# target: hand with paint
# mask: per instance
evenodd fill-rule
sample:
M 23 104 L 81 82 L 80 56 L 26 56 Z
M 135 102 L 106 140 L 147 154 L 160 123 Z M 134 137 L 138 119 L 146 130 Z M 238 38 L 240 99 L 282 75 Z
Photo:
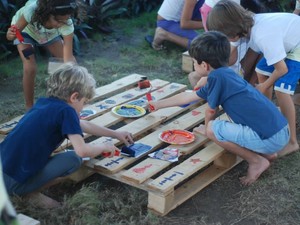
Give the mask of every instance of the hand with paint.
M 118 156 L 120 155 L 120 151 L 113 143 L 112 139 L 107 139 L 107 141 L 103 143 L 103 147 L 102 145 L 103 150 L 101 154 L 104 157 L 108 157 L 110 158 L 114 156 Z
M 196 91 L 200 89 L 201 88 L 206 85 L 207 81 L 207 77 L 201 77 L 200 79 L 194 87 L 194 91 Z
M 130 132 L 124 131 L 115 131 L 115 137 L 119 140 L 123 142 L 126 146 L 128 146 L 132 144 L 134 144 L 133 136 Z
M 157 103 L 157 102 L 150 100 L 152 101 L 148 101 L 148 107 L 147 107 L 151 113 L 152 112 L 158 110 Z
M 7 40 L 11 41 L 15 39 L 16 39 L 16 33 L 18 28 L 15 26 L 11 26 L 8 30 L 6 35 L 7 39 Z

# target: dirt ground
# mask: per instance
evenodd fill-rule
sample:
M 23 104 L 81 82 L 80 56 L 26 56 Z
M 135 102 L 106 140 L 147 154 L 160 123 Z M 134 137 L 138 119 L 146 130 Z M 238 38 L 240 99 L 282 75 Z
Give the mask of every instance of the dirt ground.
M 238 177 L 245 173 L 247 168 L 247 163 L 243 162 L 214 182 L 202 191 L 198 193 L 171 212 L 161 220 L 161 224 L 170 224 L 174 225 L 178 224 L 195 224 L 218 225 L 229 225 L 238 224 L 242 225 L 267 224 L 280 225 L 287 224 L 297 224 L 296 222 L 290 223 L 275 222 L 269 218 L 272 215 L 265 215 L 265 219 L 256 217 L 254 212 L 260 208 L 253 211 L 246 207 L 247 213 L 242 209 L 244 201 L 249 201 L 249 199 L 243 199 L 246 192 L 251 192 L 251 197 L 257 188 L 243 187 L 239 182 Z M 99 58 L 109 60 L 114 59 L 114 61 L 123 60 L 118 56 L 123 47 L 127 45 L 146 45 L 144 37 L 147 33 L 142 29 L 136 31 L 134 37 L 126 37 L 121 33 L 115 33 L 113 40 L 106 48 L 101 42 L 94 42 L 87 48 L 82 48 L 82 54 L 79 59 L 80 64 L 80 58 L 85 60 Z M 8 78 L 1 85 L 1 101 L 6 101 L 14 96 L 21 95 L 16 89 L 15 81 Z M 298 140 L 300 140 L 300 128 L 299 124 L 300 111 L 300 107 L 296 105 L 297 113 L 297 126 Z M 147 74 L 140 65 L 136 65 L 136 67 L 132 69 L 131 73 L 136 73 Z M 275 173 L 273 171 L 262 176 L 262 179 L 268 179 L 268 175 Z M 179 49 L 177 57 L 181 58 L 181 52 Z M 174 81 L 171 77 L 166 77 L 167 80 Z M 10 107 L 15 107 L 20 111 L 19 107 L 10 105 Z M 295 199 L 299 202 L 300 199 Z M 270 214 L 275 213 L 270 211 Z M 117 185 L 115 181 L 113 183 Z M 286 221 L 290 221 L 288 218 Z M 298 158 L 298 153 L 296 153 Z

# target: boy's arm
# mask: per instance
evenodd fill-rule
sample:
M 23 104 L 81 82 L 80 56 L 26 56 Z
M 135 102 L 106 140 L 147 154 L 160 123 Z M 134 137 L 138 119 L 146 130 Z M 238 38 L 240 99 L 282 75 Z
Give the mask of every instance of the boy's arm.
M 265 93 L 267 89 L 271 87 L 275 82 L 278 79 L 284 75 L 288 72 L 288 69 L 286 64 L 283 59 L 273 65 L 275 69 L 274 70 L 270 77 L 264 82 L 260 84 L 258 84 L 256 88 L 262 92 L 263 93 Z
M 63 58 L 64 62 L 76 62 L 76 60 L 73 54 L 73 33 L 65 36 L 63 36 L 64 43 L 63 46 Z
M 202 99 L 195 93 L 197 92 L 183 92 L 169 98 L 157 101 L 151 101 L 150 100 L 149 105 L 152 105 L 154 108 L 154 110 L 158 110 L 158 109 L 170 107 L 174 106 L 178 106 L 182 105 L 187 104 L 194 101 Z
M 130 132 L 124 131 L 118 131 L 114 130 L 101 126 L 95 124 L 89 121 L 84 120 L 80 120 L 80 125 L 83 131 L 83 132 L 97 136 L 102 136 L 116 138 L 123 142 L 127 146 L 134 143 L 132 134 Z
M 84 140 L 81 135 L 77 134 L 71 134 L 73 135 L 68 135 L 68 137 L 77 155 L 83 158 L 85 157 L 89 157 L 93 158 L 105 152 L 111 153 L 110 156 L 113 156 L 115 151 L 118 149 L 115 146 L 108 143 L 104 143 L 100 145 L 96 145 L 86 144 L 84 141 Z

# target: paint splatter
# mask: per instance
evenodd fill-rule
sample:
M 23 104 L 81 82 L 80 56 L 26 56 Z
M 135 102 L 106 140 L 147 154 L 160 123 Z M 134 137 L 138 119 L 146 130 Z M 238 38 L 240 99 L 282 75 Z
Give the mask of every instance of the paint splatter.
M 201 159 L 197 158 L 193 159 L 190 159 L 190 162 L 194 164 L 201 162 Z
M 116 101 L 111 99 L 107 99 L 106 101 L 105 99 L 105 103 L 110 104 L 116 104 Z
M 164 185 L 165 183 L 169 181 L 173 181 L 172 177 L 173 178 L 177 176 L 181 175 L 181 176 L 185 174 L 181 172 L 174 171 L 174 173 L 168 177 L 164 177 L 164 179 L 160 182 L 159 183 L 160 185 Z
M 193 110 L 192 113 L 193 116 L 196 116 L 200 114 L 200 112 L 195 110 Z
M 85 109 L 81 111 L 80 114 L 80 119 L 85 119 L 90 116 L 95 114 L 95 111 L 90 109 Z
M 143 166 L 145 167 L 138 168 L 134 168 L 133 171 L 136 173 L 140 173 L 138 174 L 143 173 L 144 173 L 146 169 L 152 167 L 152 164 L 148 164 L 148 165 Z
M 127 99 L 135 97 L 134 96 L 134 95 L 129 93 L 121 97 Z

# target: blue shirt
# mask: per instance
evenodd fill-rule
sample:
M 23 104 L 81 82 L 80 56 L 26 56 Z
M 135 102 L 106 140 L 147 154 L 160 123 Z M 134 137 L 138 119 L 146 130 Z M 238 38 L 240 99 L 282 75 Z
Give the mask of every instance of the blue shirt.
M 34 175 L 46 165 L 52 153 L 62 142 L 66 138 L 68 134 L 78 134 L 82 135 L 82 131 L 80 125 L 79 118 L 74 108 L 73 108 L 65 102 L 56 98 L 40 98 L 29 112 L 28 111 L 0 145 L 0 150 L 3 166 L 3 172 L 10 176 L 18 182 L 22 183 L 30 177 Z
M 224 67 L 212 71 L 208 76 L 207 84 L 197 92 L 198 96 L 206 100 L 211 108 L 215 108 L 221 105 L 224 110 L 234 123 L 245 125 L 253 129 L 262 139 L 266 139 L 277 133 L 287 125 L 287 121 L 286 119 L 272 102 L 256 89 L 229 68 Z

